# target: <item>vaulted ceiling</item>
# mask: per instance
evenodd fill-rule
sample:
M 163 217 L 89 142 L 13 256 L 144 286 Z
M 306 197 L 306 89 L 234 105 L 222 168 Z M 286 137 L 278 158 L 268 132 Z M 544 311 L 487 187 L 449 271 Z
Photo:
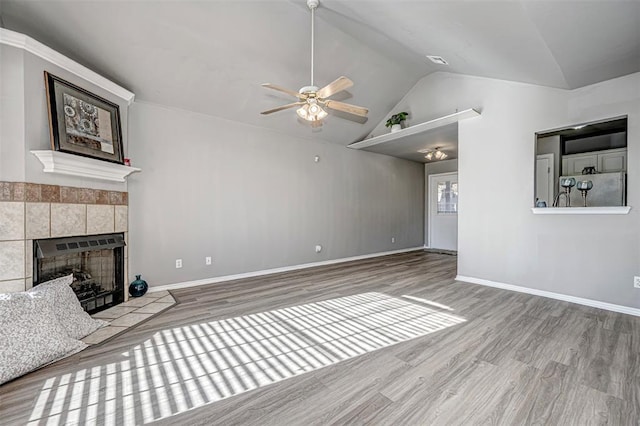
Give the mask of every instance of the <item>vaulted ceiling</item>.
M 321 129 L 312 129 L 300 123 L 293 109 L 266 116 L 258 113 L 291 101 L 287 96 L 265 90 L 260 84 L 267 81 L 295 90 L 310 83 L 310 16 L 305 0 L 273 1 L 0 1 L 0 15 L 3 27 L 25 33 L 136 93 L 136 101 L 156 103 L 269 128 L 293 135 L 318 138 L 345 145 L 366 136 L 421 77 L 440 70 L 570 89 L 640 71 L 640 1 L 515 1 L 473 1 L 323 0 L 317 12 L 315 84 L 321 87 L 343 74 L 355 81 L 355 86 L 336 99 L 370 108 L 369 120 L 364 124 L 330 117 Z M 448 61 L 450 66 L 434 65 L 424 55 L 440 55 Z

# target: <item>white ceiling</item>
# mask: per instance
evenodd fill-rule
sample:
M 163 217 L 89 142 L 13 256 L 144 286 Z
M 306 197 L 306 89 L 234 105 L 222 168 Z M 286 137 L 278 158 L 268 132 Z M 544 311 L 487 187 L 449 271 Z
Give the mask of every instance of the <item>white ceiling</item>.
M 265 81 L 296 90 L 309 83 L 310 15 L 304 0 L 258 1 L 8 1 L 0 0 L 0 15 L 4 27 L 25 33 L 133 91 L 137 100 L 161 104 L 269 128 L 296 136 L 317 138 L 344 145 L 362 139 L 381 121 L 420 78 L 437 70 L 532 83 L 561 88 L 574 88 L 640 71 L 640 1 L 603 0 L 599 1 L 473 1 L 323 0 L 316 14 L 316 85 L 323 86 L 341 75 L 349 76 L 356 85 L 337 99 L 370 108 L 369 120 L 363 125 L 331 116 L 321 129 L 312 129 L 299 122 L 293 109 L 262 117 L 259 112 L 292 101 L 285 96 L 259 87 Z M 425 58 L 425 54 L 441 55 L 450 62 L 449 68 L 432 64 Z

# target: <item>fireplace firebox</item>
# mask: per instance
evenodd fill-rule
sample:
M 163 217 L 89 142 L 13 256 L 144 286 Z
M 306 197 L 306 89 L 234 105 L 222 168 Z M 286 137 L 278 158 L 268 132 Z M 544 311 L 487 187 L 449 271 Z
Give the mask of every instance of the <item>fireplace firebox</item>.
M 98 235 L 34 240 L 34 251 L 33 272 L 34 286 L 59 277 L 73 274 L 74 278 L 71 286 L 85 311 L 92 314 L 124 302 L 124 235 L 120 233 Z

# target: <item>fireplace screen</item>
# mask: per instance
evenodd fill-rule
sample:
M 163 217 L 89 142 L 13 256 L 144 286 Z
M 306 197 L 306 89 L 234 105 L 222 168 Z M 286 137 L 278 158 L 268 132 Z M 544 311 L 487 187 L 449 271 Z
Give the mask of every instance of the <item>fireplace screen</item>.
M 124 298 L 123 288 L 124 274 L 124 239 L 123 234 L 101 235 L 51 239 L 34 241 L 34 285 L 73 273 L 74 277 L 72 287 L 83 307 L 88 313 L 94 313 L 115 305 L 121 303 Z

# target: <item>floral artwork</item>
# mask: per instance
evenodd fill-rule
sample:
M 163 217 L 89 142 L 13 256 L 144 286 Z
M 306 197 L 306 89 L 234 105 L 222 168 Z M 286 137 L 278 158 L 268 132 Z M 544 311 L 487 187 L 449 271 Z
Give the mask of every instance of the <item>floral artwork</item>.
M 86 146 L 90 148 L 113 154 L 114 153 L 110 112 L 89 103 L 85 102 L 65 93 L 64 96 L 64 108 L 67 139 L 70 143 Z
M 124 159 L 118 105 L 111 102 L 50 74 L 45 71 L 45 80 L 49 105 L 49 112 L 52 146 L 55 150 L 123 164 Z

